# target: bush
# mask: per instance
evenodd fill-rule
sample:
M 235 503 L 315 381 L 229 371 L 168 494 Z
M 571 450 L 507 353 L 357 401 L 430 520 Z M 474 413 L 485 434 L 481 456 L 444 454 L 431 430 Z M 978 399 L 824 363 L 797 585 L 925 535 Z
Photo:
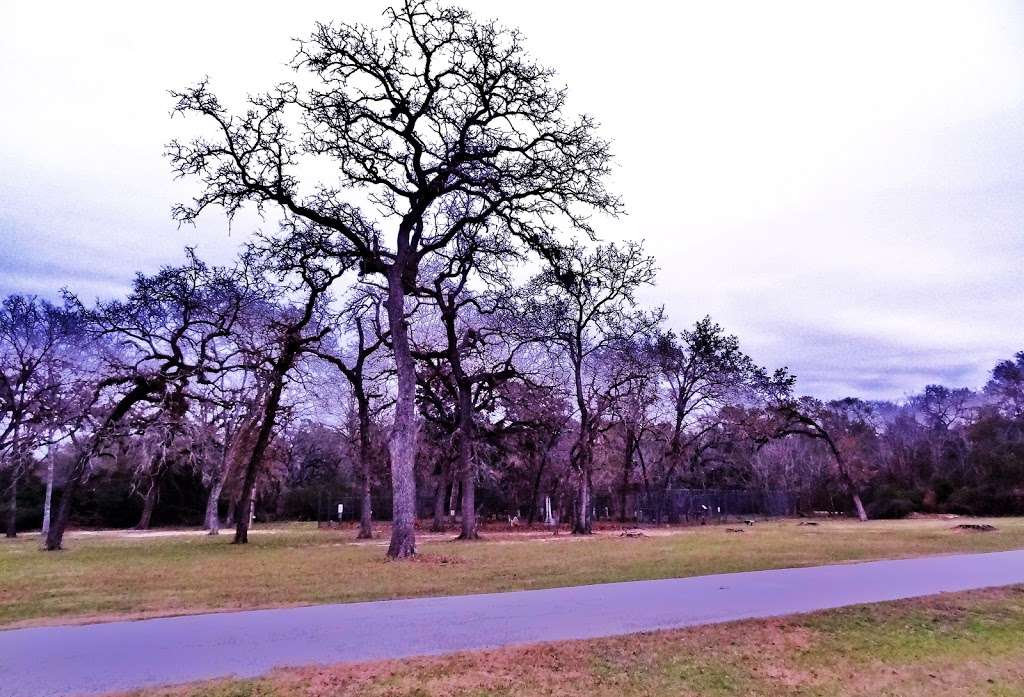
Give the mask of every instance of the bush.
M 990 486 L 962 487 L 950 496 L 944 507 L 946 512 L 964 515 L 1024 515 L 1024 490 Z
M 879 519 L 894 519 L 903 518 L 916 510 L 917 506 L 910 500 L 904 498 L 880 499 L 868 505 L 868 513 L 870 518 Z

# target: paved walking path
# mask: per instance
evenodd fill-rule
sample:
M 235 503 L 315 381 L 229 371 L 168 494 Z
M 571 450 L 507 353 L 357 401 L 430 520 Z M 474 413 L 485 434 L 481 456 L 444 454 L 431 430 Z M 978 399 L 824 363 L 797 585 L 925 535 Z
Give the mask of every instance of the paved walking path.
M 492 594 L 356 603 L 212 614 L 98 624 L 0 631 L 0 697 L 33 697 L 92 694 L 231 675 L 254 676 L 278 666 L 394 658 L 553 640 L 582 639 L 793 613 L 1024 582 L 1023 550 L 775 570 Z

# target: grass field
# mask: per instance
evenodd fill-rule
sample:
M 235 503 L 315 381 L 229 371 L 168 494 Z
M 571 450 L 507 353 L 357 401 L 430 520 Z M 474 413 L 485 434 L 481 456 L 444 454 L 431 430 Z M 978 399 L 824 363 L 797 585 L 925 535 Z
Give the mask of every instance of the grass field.
M 794 520 L 759 523 L 741 533 L 730 533 L 720 526 L 649 530 L 640 538 L 624 538 L 612 530 L 585 539 L 547 533 L 492 534 L 483 542 L 456 542 L 442 536 L 426 536 L 420 545 L 421 556 L 412 561 L 386 562 L 383 541 L 355 544 L 352 530 L 318 530 L 311 525 L 296 524 L 257 530 L 248 546 L 230 546 L 230 536 L 211 537 L 193 533 L 71 535 L 63 553 L 41 553 L 37 536 L 0 541 L 0 627 L 190 613 L 205 611 L 538 588 L 820 564 L 834 562 L 954 552 L 1024 548 L 1024 519 L 995 519 L 996 532 L 969 533 L 952 529 L 964 520 L 822 521 L 816 526 L 801 526 Z
M 597 640 L 558 643 L 413 660 L 282 670 L 258 680 L 212 682 L 181 688 L 130 693 L 138 697 L 504 697 L 527 695 L 558 695 L 562 697 L 748 697 L 847 697 L 1024 696 L 1024 588 L 1014 587 L 843 609 L 775 620 L 755 621 Z

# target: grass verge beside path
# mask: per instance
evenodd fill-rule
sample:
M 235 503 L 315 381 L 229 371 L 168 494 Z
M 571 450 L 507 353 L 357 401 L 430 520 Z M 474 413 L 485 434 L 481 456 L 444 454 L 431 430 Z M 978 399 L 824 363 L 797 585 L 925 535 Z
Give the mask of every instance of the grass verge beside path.
M 256 531 L 246 546 L 229 545 L 230 535 L 211 538 L 200 534 L 118 535 L 72 534 L 63 553 L 41 553 L 36 536 L 0 541 L 0 627 L 306 604 L 518 590 L 822 564 L 845 561 L 1024 548 L 1024 518 L 990 520 L 999 530 L 974 534 L 952 529 L 964 520 L 822 521 L 816 526 L 801 526 L 794 520 L 759 523 L 741 533 L 728 533 L 723 526 L 650 530 L 641 538 L 625 538 L 611 531 L 583 539 L 566 535 L 492 535 L 480 542 L 428 541 L 420 545 L 421 556 L 414 561 L 385 562 L 383 544 L 353 544 L 353 530 L 319 531 L 314 526 L 294 524 Z
M 607 639 L 555 643 L 433 658 L 276 671 L 266 678 L 244 681 L 216 681 L 180 688 L 129 693 L 134 697 L 507 697 L 546 695 L 565 697 L 724 697 L 757 695 L 763 697 L 935 697 L 1024 696 L 1024 587 L 1011 587 L 842 609 L 780 619 L 744 622 Z

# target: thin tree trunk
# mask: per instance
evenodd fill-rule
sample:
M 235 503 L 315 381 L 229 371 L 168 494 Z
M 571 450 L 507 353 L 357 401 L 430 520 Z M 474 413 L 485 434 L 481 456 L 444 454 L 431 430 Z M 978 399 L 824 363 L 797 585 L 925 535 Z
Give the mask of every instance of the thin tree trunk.
M 359 451 L 361 478 L 361 503 L 359 531 L 356 539 L 373 539 L 372 516 L 371 472 L 369 429 L 369 403 L 365 397 L 361 397 L 358 402 L 359 416 Z
M 645 504 L 648 508 L 652 505 L 650 483 L 647 471 L 646 464 L 642 449 L 637 449 L 637 457 L 640 463 L 642 483 L 646 500 Z
M 19 429 L 16 424 L 13 434 L 13 439 L 11 445 L 11 459 L 9 464 L 10 478 L 8 493 L 7 517 L 6 522 L 6 537 L 14 539 L 17 535 L 17 488 L 22 462 L 21 445 L 19 441 Z
M 472 540 L 479 539 L 477 524 L 475 497 L 475 483 L 476 475 L 475 468 L 469 467 L 462 472 L 462 503 L 461 507 L 462 515 L 460 539 L 465 540 Z
M 446 515 L 445 507 L 447 502 L 446 497 L 447 478 L 443 467 L 440 466 L 435 478 L 435 486 L 433 518 L 431 529 L 432 532 L 443 532 L 446 527 L 445 523 Z
M 475 496 L 476 468 L 473 453 L 473 421 L 471 388 L 467 381 L 459 381 L 459 403 L 458 466 L 462 481 L 461 532 L 458 539 L 467 540 L 474 540 L 479 538 L 477 527 Z M 458 369 L 461 373 L 461 364 Z
M 146 530 L 150 527 L 153 513 L 156 503 L 159 487 L 157 475 L 150 478 L 149 487 L 144 498 L 144 503 L 141 515 L 135 529 L 140 530 Z
M 9 489 L 9 495 L 6 526 L 6 538 L 15 538 L 17 535 L 17 487 L 20 474 L 20 468 L 17 460 L 11 470 L 11 479 Z
M 74 496 L 78 487 L 82 480 L 91 455 L 86 451 L 79 455 L 67 477 L 61 495 L 56 517 L 51 521 L 51 525 L 45 540 L 44 548 L 48 551 L 54 551 L 62 549 L 62 540 L 68 524 Z
M 623 462 L 623 472 L 622 483 L 620 493 L 620 510 L 619 519 L 621 523 L 625 523 L 627 519 L 627 500 L 630 476 L 632 471 L 633 455 L 635 444 L 635 439 L 633 431 L 628 428 L 625 435 L 626 441 L 626 447 Z
M 448 489 L 447 495 L 448 499 L 448 509 L 453 516 L 457 506 L 457 502 L 461 501 L 460 483 L 453 478 Z
M 258 474 L 270 441 L 284 385 L 284 375 L 290 367 L 295 354 L 287 346 L 275 369 L 274 383 L 265 403 L 260 427 L 248 461 L 237 507 L 236 533 L 232 544 L 247 544 L 252 515 L 253 495 Z
M 225 527 L 235 527 L 235 517 L 237 505 L 237 500 L 233 495 L 229 499 L 224 523 Z
M 44 538 L 48 535 L 50 527 L 52 502 L 55 473 L 55 464 L 53 454 L 48 447 L 47 458 L 47 476 L 43 510 L 43 517 L 41 533 Z
M 533 481 L 531 492 L 531 497 L 532 503 L 528 519 L 528 524 L 533 525 L 537 518 L 538 509 L 540 508 L 540 488 L 548 457 L 547 449 L 543 454 Z
M 224 485 L 224 478 L 223 473 L 217 476 L 213 482 L 208 495 L 204 520 L 204 527 L 208 532 L 209 535 L 219 535 L 220 523 L 218 507 L 219 501 Z
M 858 518 L 861 522 L 865 522 L 869 519 L 859 493 L 854 493 L 852 497 Z
M 411 353 L 405 316 L 403 281 L 401 275 L 402 265 L 396 260 L 388 275 L 388 292 L 387 309 L 398 382 L 395 409 L 394 423 L 389 444 L 393 494 L 392 533 L 387 556 L 393 559 L 409 557 L 416 553 L 415 536 L 416 505 L 415 474 L 414 470 L 416 451 L 415 391 L 416 387 L 415 364 Z
M 594 438 L 593 427 L 590 422 L 591 416 L 588 406 L 584 398 L 581 351 L 579 347 L 579 335 L 577 335 L 573 362 L 576 399 L 579 416 L 579 429 L 576 443 L 570 457 L 572 468 L 578 478 L 577 484 L 576 507 L 572 529 L 574 535 L 591 535 L 590 496 L 590 470 L 592 462 L 592 445 Z
M 830 437 L 826 437 L 826 441 L 832 452 L 836 462 L 837 468 L 851 495 L 858 518 L 862 522 L 866 522 L 868 518 L 866 511 L 864 507 L 856 484 L 852 476 L 847 468 L 846 463 L 838 448 Z
M 590 511 L 591 505 L 591 496 L 589 476 L 586 471 L 578 471 L 576 516 L 575 516 L 572 534 L 581 535 L 588 535 L 592 533 L 592 524 Z
M 592 460 L 592 442 L 593 433 L 588 422 L 588 417 L 583 410 L 582 400 L 580 400 L 581 414 L 580 428 L 577 443 L 571 456 L 572 469 L 577 477 L 576 508 L 573 523 L 572 534 L 579 535 L 588 535 L 592 533 L 591 509 L 590 471 Z

